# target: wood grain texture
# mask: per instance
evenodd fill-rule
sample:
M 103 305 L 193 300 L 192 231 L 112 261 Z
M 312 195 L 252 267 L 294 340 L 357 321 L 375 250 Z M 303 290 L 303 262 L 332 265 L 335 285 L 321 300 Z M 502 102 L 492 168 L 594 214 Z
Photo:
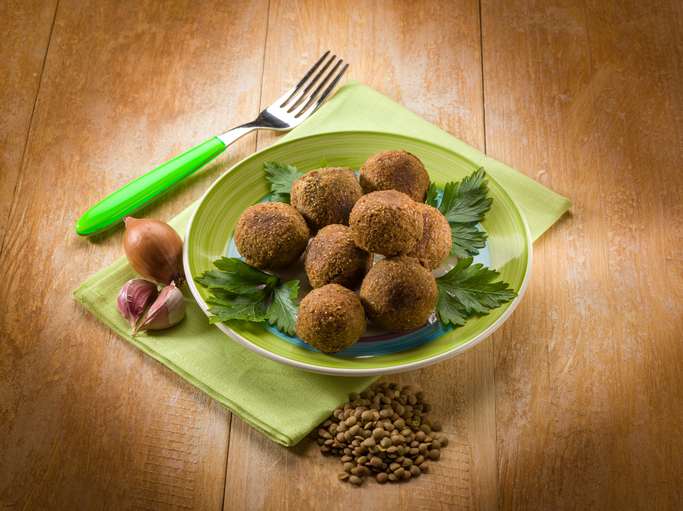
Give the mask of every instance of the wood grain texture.
M 147 1 L 91 2 L 61 0 L 56 19 L 0 263 L 3 284 L 0 294 L 0 507 L 16 509 L 221 509 L 231 414 L 182 379 L 115 335 L 72 298 L 72 292 L 83 280 L 123 255 L 121 227 L 90 239 L 77 238 L 73 228 L 78 217 L 99 199 L 146 171 L 232 125 L 241 124 L 257 115 L 268 3 L 227 4 Z M 254 150 L 254 136 L 231 147 L 219 160 L 143 212 L 145 216 L 167 220 L 191 204 L 223 170 Z
M 285 83 L 295 83 L 317 57 L 329 49 L 351 64 L 346 76 L 363 82 L 479 149 L 483 149 L 484 142 L 478 2 L 466 0 L 451 3 L 439 2 L 380 3 L 366 2 L 338 3 L 271 1 L 263 89 L 263 106 L 282 95 Z M 293 449 L 286 449 L 269 441 L 236 419 L 233 423 L 226 481 L 225 509 L 342 509 L 351 497 L 361 509 L 489 509 L 497 503 L 497 483 L 495 457 L 495 422 L 492 343 L 488 340 L 464 355 L 421 371 L 397 375 L 393 379 L 426 390 L 434 399 L 435 415 L 446 424 L 451 443 L 431 472 L 406 484 L 381 486 L 374 481 L 365 482 L 360 492 L 373 497 L 358 500 L 359 489 L 336 480 L 341 467 L 339 459 L 322 457 L 315 443 L 307 440 Z M 276 134 L 261 131 L 257 148 L 265 148 L 280 137 Z
M 0 71 L 0 253 L 6 232 L 8 219 L 23 158 L 31 119 L 55 16 L 57 0 L 47 1 L 18 1 L 3 2 L 0 7 Z
M 429 472 L 404 483 L 380 485 L 370 478 L 359 487 L 338 481 L 337 474 L 343 470 L 340 458 L 322 455 L 316 442 L 306 438 L 292 448 L 285 448 L 272 442 L 237 418 L 233 418 L 226 484 L 225 510 L 257 509 L 324 509 L 345 510 L 352 501 L 355 508 L 363 510 L 400 509 L 490 509 L 496 507 L 495 451 L 493 374 L 491 344 L 483 342 L 470 350 L 468 357 L 460 356 L 437 366 L 400 374 L 383 376 L 376 382 L 395 382 L 426 391 L 433 410 L 427 416 L 444 423 L 443 434 L 449 438 L 449 446 L 443 449 L 441 459 L 430 464 Z
M 681 2 L 659 2 L 645 6 L 637 2 L 483 2 L 482 7 L 487 154 L 513 166 L 575 201 L 571 213 L 535 244 L 534 273 L 526 297 L 508 325 L 514 335 L 495 338 L 499 486 L 500 509 L 679 509 L 683 506 L 682 421 L 683 417 L 681 320 L 683 252 L 681 109 L 683 105 L 681 82 Z
M 683 509 L 683 320 L 683 127 L 683 6 L 677 1 L 507 0 L 402 2 L 261 0 L 256 2 L 62 1 L 6 2 L 0 8 L 0 109 L 0 244 L 0 509 L 302 509 L 577 509 Z M 312 440 L 287 449 L 270 441 L 161 364 L 119 339 L 70 296 L 75 286 L 123 254 L 121 227 L 90 239 L 77 238 L 72 227 L 88 206 L 142 173 L 226 129 L 251 120 L 329 48 L 351 64 L 347 77 L 367 84 L 454 135 L 573 200 L 572 210 L 536 242 L 533 277 L 519 308 L 493 337 L 445 363 L 382 378 L 426 390 L 451 442 L 430 472 L 404 484 L 382 486 L 367 480 L 361 488 L 338 482 L 339 459 L 322 456 Z M 141 213 L 167 221 L 195 201 L 220 174 L 242 158 L 277 141 L 281 135 L 265 132 L 243 138 L 212 164 Z

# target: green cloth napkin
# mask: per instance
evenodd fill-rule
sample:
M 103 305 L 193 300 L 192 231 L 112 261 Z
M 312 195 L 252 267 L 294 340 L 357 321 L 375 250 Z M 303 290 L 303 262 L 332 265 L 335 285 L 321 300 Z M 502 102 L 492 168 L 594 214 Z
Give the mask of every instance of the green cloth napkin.
M 165 331 L 144 333 L 134 338 L 129 335 L 130 327 L 118 311 L 117 296 L 124 283 L 137 276 L 124 257 L 87 280 L 74 292 L 75 298 L 130 343 L 162 363 L 213 398 L 270 439 L 287 446 L 294 445 L 323 420 L 339 405 L 347 401 L 349 393 L 362 391 L 375 381 L 377 377 L 345 377 L 322 375 L 300 370 L 268 360 L 245 348 L 208 323 L 207 317 L 193 299 L 187 285 L 183 288 L 187 309 L 186 318 L 178 325 Z M 350 80 L 310 119 L 282 139 L 286 140 L 318 133 L 348 130 L 388 131 L 424 139 L 456 151 L 482 166 L 502 184 L 519 204 L 528 222 L 534 240 L 567 210 L 571 203 L 528 178 L 472 148 L 370 88 Z M 183 236 L 194 205 L 172 220 L 170 224 Z

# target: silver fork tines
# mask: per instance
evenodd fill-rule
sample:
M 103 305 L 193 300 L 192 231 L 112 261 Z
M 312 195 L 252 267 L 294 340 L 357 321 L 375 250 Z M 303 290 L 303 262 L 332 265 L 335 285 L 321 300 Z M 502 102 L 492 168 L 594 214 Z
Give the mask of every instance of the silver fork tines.
M 316 99 L 322 89 L 336 71 L 343 61 L 341 59 L 320 84 L 318 88 L 311 95 L 308 101 L 295 116 L 297 118 L 306 112 L 309 107 Z M 345 72 L 348 65 L 347 63 L 335 78 L 316 103 L 314 110 L 318 108 L 318 107 L 330 93 Z
M 291 90 L 287 93 L 275 104 L 280 103 L 280 108 L 284 108 L 289 102 L 296 98 L 286 111 L 290 115 L 302 102 L 308 98 L 306 104 L 293 116 L 297 118 L 304 114 L 315 100 L 327 82 L 332 78 L 339 67 L 344 62 L 340 58 L 331 70 L 319 84 L 312 94 L 309 95 L 310 90 L 318 83 L 321 77 L 338 56 L 334 55 L 329 59 L 311 81 L 306 85 L 309 78 L 325 60 L 331 51 L 327 51 L 309 71 L 299 83 Z M 340 72 L 333 81 L 333 86 L 323 94 L 323 101 L 345 72 L 348 65 L 348 63 Z M 305 84 L 303 91 L 299 92 Z
M 293 104 L 289 108 L 287 111 L 290 113 L 307 97 L 308 93 L 311 89 L 318 81 L 322 75 L 328 68 L 335 59 L 337 55 L 333 55 L 313 79 L 306 87 Z M 335 73 L 334 72 L 342 61 L 340 60 L 330 74 L 326 75 L 325 81 L 329 79 L 331 73 Z
M 280 104 L 280 107 L 284 107 L 296 94 L 304 85 L 330 53 L 329 49 L 313 66 L 299 82 L 289 91 L 285 94 L 286 98 L 285 101 Z M 330 62 L 336 58 L 336 54 L 323 68 L 314 79 L 312 83 L 315 83 L 319 77 L 325 70 L 329 66 Z M 309 89 L 311 85 L 309 85 L 302 95 L 303 96 Z
M 321 106 L 323 102 L 327 99 L 348 68 L 348 63 L 341 67 L 343 60 L 334 55 L 328 58 L 331 51 L 327 51 L 313 66 L 296 85 L 280 98 L 261 112 L 256 120 L 233 129 L 217 137 L 228 145 L 248 132 L 260 129 L 270 129 L 282 131 L 289 130 L 299 125 Z

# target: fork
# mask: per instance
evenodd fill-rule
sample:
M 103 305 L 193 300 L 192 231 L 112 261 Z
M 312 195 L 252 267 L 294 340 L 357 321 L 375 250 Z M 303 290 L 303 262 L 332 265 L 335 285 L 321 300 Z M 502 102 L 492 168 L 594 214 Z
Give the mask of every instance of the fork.
M 174 186 L 194 173 L 225 150 L 227 146 L 252 131 L 266 129 L 280 131 L 288 131 L 299 125 L 316 111 L 330 94 L 348 67 L 348 63 L 336 73 L 343 61 L 339 59 L 321 81 L 321 77 L 336 60 L 336 54 L 327 59 L 331 51 L 327 51 L 295 86 L 279 99 L 262 111 L 254 121 L 234 128 L 195 147 L 151 171 L 116 191 L 91 208 L 80 218 L 75 227 L 77 233 L 82 236 L 88 236 L 104 231 L 153 201 Z

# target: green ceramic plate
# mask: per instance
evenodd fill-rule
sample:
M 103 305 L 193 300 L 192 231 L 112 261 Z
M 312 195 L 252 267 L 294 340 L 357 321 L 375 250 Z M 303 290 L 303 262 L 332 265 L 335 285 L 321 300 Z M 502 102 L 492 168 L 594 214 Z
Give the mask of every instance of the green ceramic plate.
M 489 194 L 494 203 L 479 227 L 488 233 L 487 247 L 475 260 L 500 272 L 502 277 L 518 294 L 517 298 L 486 315 L 470 317 L 465 325 L 454 329 L 445 327 L 433 317 L 429 324 L 413 332 L 392 335 L 372 330 L 350 349 L 331 355 L 316 351 L 297 338 L 292 338 L 262 324 L 235 321 L 216 325 L 233 339 L 251 350 L 275 361 L 306 370 L 337 375 L 375 375 L 407 371 L 435 363 L 468 349 L 493 333 L 510 315 L 521 299 L 530 276 L 532 257 L 532 243 L 527 225 L 515 202 L 495 180 L 489 176 Z M 372 154 L 391 149 L 404 149 L 418 156 L 426 166 L 431 178 L 441 190 L 448 181 L 458 181 L 480 168 L 465 157 L 429 142 L 393 134 L 374 132 L 337 132 L 306 137 L 274 145 L 249 157 L 236 165 L 215 182 L 200 201 L 189 222 L 184 245 L 184 267 L 192 293 L 203 310 L 207 311 L 208 290 L 193 281 L 205 271 L 215 269 L 211 263 L 223 255 L 235 255 L 232 239 L 234 228 L 242 212 L 269 195 L 269 184 L 265 177 L 263 161 L 279 161 L 294 165 L 303 172 L 313 169 L 325 158 L 328 166 L 344 166 L 358 169 Z M 307 291 L 304 277 L 299 298 Z

